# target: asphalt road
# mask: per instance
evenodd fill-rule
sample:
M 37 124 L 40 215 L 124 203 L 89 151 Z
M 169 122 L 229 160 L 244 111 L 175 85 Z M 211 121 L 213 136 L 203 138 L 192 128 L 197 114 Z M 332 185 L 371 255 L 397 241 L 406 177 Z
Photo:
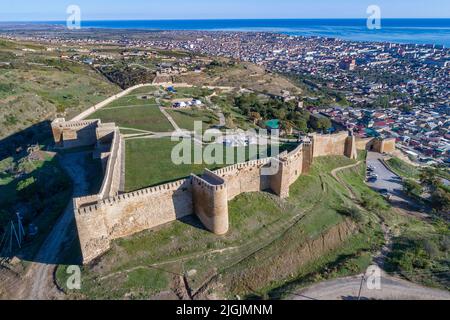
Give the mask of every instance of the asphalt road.
M 371 165 L 375 168 L 374 172 L 378 175 L 377 181 L 367 183 L 370 187 L 377 191 L 384 189 L 388 190 L 391 197 L 389 201 L 392 206 L 403 210 L 407 213 L 420 218 L 427 218 L 427 214 L 423 212 L 428 210 L 418 204 L 403 192 L 403 188 L 402 179 L 386 167 L 381 161 L 384 156 L 378 153 L 369 152 L 367 158 L 367 166 Z
M 379 160 L 383 159 L 383 155 L 379 154 L 380 153 L 369 152 L 367 158 L 367 165 L 375 168 L 374 172 L 378 175 L 377 181 L 373 182 L 368 182 L 369 186 L 376 190 L 387 189 L 392 196 L 399 196 L 402 192 L 403 187 L 401 179 L 391 171 L 386 168 L 386 166 Z
M 404 280 L 392 277 L 382 273 L 381 281 L 381 285 L 379 289 L 372 289 L 364 282 L 362 282 L 362 275 L 322 282 L 305 289 L 301 290 L 290 296 L 290 300 L 357 300 L 361 291 L 360 300 L 374 299 L 379 300 L 450 300 L 450 293 L 446 291 L 424 287 Z

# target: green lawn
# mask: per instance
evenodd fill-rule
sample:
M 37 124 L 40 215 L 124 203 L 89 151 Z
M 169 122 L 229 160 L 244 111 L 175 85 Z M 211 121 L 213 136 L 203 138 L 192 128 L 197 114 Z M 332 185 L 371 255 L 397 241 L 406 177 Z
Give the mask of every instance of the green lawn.
M 215 169 L 229 165 L 229 164 L 216 164 L 209 165 L 205 164 L 182 164 L 180 165 L 174 164 L 171 158 L 173 148 L 179 143 L 173 142 L 167 137 L 162 139 L 136 139 L 126 141 L 126 191 L 132 191 L 147 187 L 181 179 L 190 176 L 191 173 L 198 174 L 203 173 L 204 168 Z M 237 153 L 236 148 L 225 148 L 224 155 L 225 159 L 227 152 L 234 152 L 235 163 L 237 161 L 236 156 Z M 246 148 L 246 160 L 250 159 Z M 282 147 L 281 150 L 283 150 L 288 147 Z
M 139 94 L 133 94 L 135 93 L 122 97 L 104 107 L 107 108 L 112 108 L 136 106 L 153 105 L 151 106 L 156 105 L 156 101 L 153 97 L 149 97 L 149 99 L 143 99 L 139 97 Z
M 165 116 L 161 112 L 157 106 L 142 106 L 140 107 L 110 109 L 97 111 L 88 118 L 93 119 L 101 119 L 103 123 L 114 122 L 120 127 L 140 129 L 155 132 L 170 132 L 175 130 Z
M 203 129 L 206 129 L 210 127 L 219 123 L 218 117 L 212 111 L 196 109 L 188 109 L 184 110 L 166 110 L 173 118 L 180 128 L 192 131 L 194 130 L 194 121 L 201 121 L 203 124 Z

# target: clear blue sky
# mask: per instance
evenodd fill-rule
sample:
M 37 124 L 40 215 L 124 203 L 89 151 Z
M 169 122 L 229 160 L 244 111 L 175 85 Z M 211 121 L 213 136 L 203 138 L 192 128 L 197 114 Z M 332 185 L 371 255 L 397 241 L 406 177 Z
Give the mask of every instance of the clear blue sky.
M 444 0 L 306 0 L 125 0 L 74 0 L 70 1 L 62 0 L 0 0 L 0 21 L 65 20 L 67 16 L 66 11 L 67 6 L 71 4 L 78 4 L 82 11 L 82 20 L 155 19 L 185 19 L 272 18 L 367 18 L 366 9 L 368 5 L 375 4 L 381 6 L 383 18 L 450 18 L 450 0 Z

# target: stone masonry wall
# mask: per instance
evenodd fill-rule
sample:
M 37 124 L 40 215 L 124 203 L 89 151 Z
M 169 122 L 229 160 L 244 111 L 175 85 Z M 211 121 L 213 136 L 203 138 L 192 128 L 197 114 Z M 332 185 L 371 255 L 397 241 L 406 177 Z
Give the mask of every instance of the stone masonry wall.
M 111 144 L 111 151 L 108 157 L 105 172 L 103 182 L 99 194 L 99 198 L 103 199 L 115 196 L 118 194 L 120 187 L 122 170 L 121 166 L 122 162 L 121 160 L 122 156 L 123 148 L 122 138 L 118 129 L 114 129 L 113 136 Z
M 58 118 L 53 121 L 51 125 L 53 135 L 55 143 L 58 147 L 65 149 L 72 148 L 82 147 L 84 146 L 95 145 L 97 141 L 96 136 L 96 130 L 100 121 L 96 120 L 70 121 L 66 122 L 64 118 Z
M 261 175 L 261 168 L 268 164 L 269 159 L 263 159 L 259 160 L 256 160 L 245 163 L 234 165 L 214 171 L 214 173 L 224 179 L 226 183 L 228 192 L 227 195 L 229 201 L 233 199 L 240 194 L 247 192 L 255 192 L 269 189 L 270 185 L 269 176 Z
M 200 177 L 192 174 L 192 195 L 194 206 L 194 211 L 200 220 L 207 229 L 218 235 L 222 235 L 227 233 L 229 228 L 228 211 L 228 207 L 227 186 L 225 180 L 211 171 L 206 170 L 204 175 Z
M 191 180 L 187 179 L 171 183 L 113 197 L 105 200 L 101 200 L 97 204 L 75 209 L 75 216 L 84 263 L 91 261 L 100 252 L 108 251 L 110 240 L 128 236 L 184 217 L 193 214 L 192 190 Z
M 315 134 L 313 136 L 313 158 L 324 156 L 337 155 L 344 155 L 347 138 L 349 136 L 348 132 L 339 132 L 341 133 L 325 135 Z

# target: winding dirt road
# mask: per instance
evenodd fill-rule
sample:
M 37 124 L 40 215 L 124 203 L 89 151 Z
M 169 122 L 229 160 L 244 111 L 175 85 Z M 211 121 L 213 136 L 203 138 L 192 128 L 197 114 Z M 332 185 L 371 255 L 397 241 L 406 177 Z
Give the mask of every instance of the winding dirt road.
M 13 299 L 41 300 L 56 299 L 61 297 L 61 293 L 57 289 L 53 282 L 53 273 L 57 263 L 59 254 L 69 232 L 68 232 L 74 218 L 73 213 L 73 204 L 70 202 L 41 247 L 34 260 L 28 268 L 27 272 L 24 277 L 15 283 L 15 292 L 10 293 Z M 73 181 L 73 197 L 79 197 L 87 194 L 89 185 L 87 179 L 85 169 L 86 153 L 65 154 L 61 163 Z

